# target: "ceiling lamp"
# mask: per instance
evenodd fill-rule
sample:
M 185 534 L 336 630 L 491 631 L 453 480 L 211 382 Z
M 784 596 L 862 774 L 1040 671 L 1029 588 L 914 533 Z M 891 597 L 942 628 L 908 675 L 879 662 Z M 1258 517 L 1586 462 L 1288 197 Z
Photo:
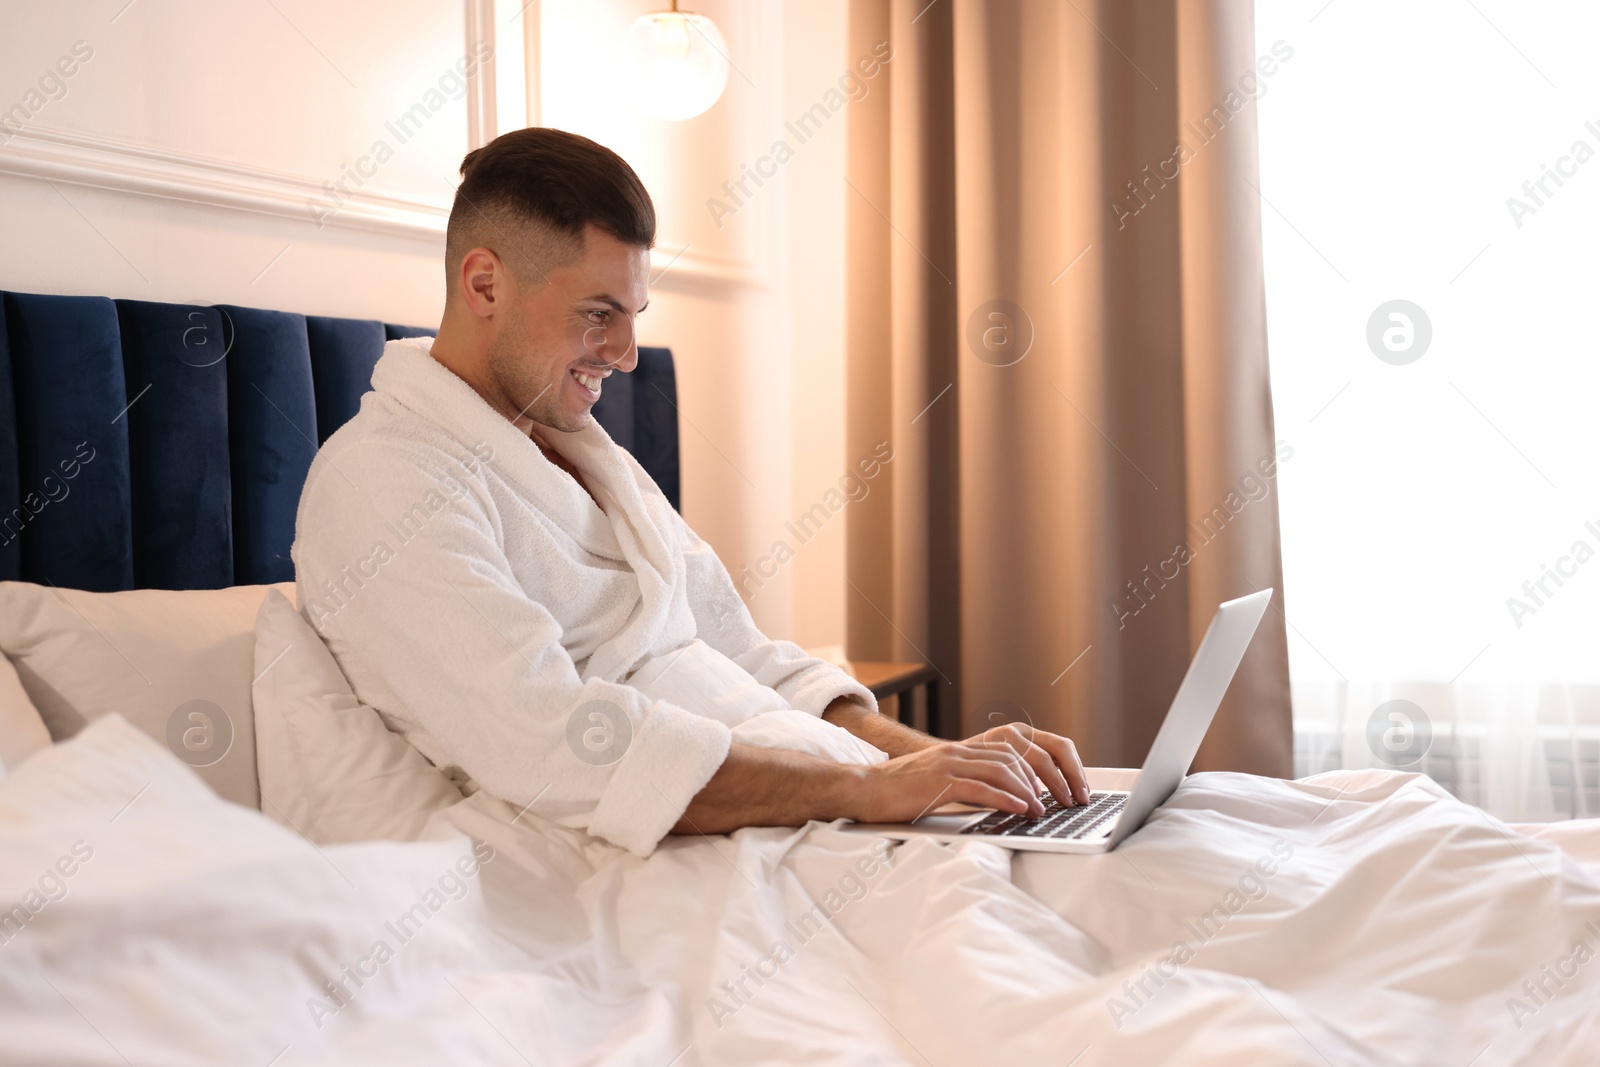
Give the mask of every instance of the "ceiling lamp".
M 678 11 L 677 0 L 672 0 L 671 10 L 647 13 L 636 20 L 629 31 L 624 54 L 638 82 L 640 103 L 650 113 L 664 120 L 683 121 L 707 111 L 722 95 L 729 77 L 725 42 L 713 22 L 705 15 Z

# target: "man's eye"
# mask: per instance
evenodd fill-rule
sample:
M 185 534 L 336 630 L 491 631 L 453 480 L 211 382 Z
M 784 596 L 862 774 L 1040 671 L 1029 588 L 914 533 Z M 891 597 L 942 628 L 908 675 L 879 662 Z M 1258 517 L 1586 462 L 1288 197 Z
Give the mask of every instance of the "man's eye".
M 609 312 L 605 310 L 592 310 L 587 313 L 591 322 L 597 325 L 603 324 L 609 319 Z

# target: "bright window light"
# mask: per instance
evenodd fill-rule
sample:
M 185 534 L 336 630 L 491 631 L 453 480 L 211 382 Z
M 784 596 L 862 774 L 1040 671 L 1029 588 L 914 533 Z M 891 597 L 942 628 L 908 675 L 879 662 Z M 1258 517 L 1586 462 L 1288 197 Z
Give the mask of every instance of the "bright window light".
M 1600 69 L 1589 54 L 1600 35 L 1600 6 L 1578 0 L 1416 0 L 1402 4 L 1376 0 L 1257 2 L 1257 52 L 1280 40 L 1294 49 L 1258 103 L 1268 322 L 1277 434 L 1295 449 L 1279 476 L 1287 614 L 1298 733 L 1332 729 L 1342 735 L 1342 763 L 1371 763 L 1370 718 L 1393 697 L 1416 701 L 1438 733 L 1482 731 L 1523 741 L 1600 726 L 1600 452 L 1596 440 L 1600 377 L 1594 309 L 1600 300 Z

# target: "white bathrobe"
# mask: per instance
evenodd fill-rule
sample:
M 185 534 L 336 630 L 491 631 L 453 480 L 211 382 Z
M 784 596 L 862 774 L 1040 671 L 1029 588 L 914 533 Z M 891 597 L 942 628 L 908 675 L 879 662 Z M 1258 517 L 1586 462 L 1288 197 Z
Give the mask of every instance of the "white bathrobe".
M 550 433 L 547 441 L 581 472 L 605 509 L 461 380 L 430 357 L 431 338 L 388 342 L 357 415 L 328 439 L 315 459 L 301 497 L 293 552 L 301 612 L 319 630 L 359 697 L 469 792 L 476 788 L 644 855 L 653 849 L 721 764 L 735 736 L 757 743 L 800 727 L 813 751 L 835 749 L 840 759 L 882 759 L 882 754 L 818 718 L 832 700 L 845 696 L 875 710 L 873 696 L 845 672 L 758 631 L 720 560 L 675 512 L 643 469 L 595 423 L 577 433 Z

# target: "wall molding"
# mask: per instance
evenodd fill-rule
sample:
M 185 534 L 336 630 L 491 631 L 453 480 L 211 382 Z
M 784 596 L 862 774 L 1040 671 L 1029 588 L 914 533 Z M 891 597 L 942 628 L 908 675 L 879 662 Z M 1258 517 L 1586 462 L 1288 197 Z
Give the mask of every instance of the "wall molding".
M 277 216 L 317 227 L 310 205 L 313 200 L 329 201 L 329 194 L 322 184 L 308 178 L 87 133 L 42 126 L 35 123 L 15 133 L 0 149 L 0 172 L 21 176 Z M 449 211 L 449 204 L 357 192 L 337 210 L 323 218 L 321 228 L 339 227 L 442 242 Z
M 316 227 L 309 202 L 329 200 L 326 188 L 308 178 L 95 135 L 31 124 L 0 147 L 0 173 L 273 216 Z M 737 289 L 766 287 L 769 283 L 757 263 L 668 243 L 653 249 L 653 285 L 667 292 L 716 293 Z M 422 201 L 357 192 L 339 210 L 323 218 L 323 228 L 351 229 L 442 243 L 449 212 L 449 203 Z

